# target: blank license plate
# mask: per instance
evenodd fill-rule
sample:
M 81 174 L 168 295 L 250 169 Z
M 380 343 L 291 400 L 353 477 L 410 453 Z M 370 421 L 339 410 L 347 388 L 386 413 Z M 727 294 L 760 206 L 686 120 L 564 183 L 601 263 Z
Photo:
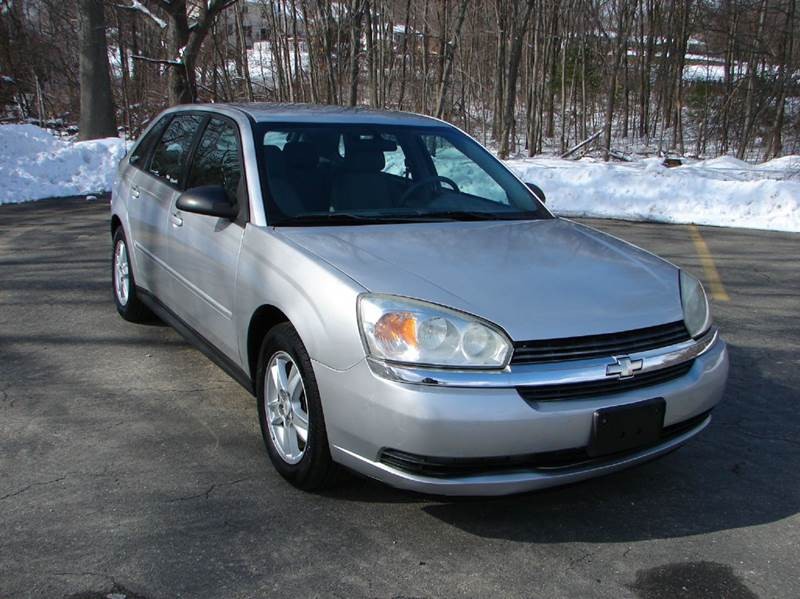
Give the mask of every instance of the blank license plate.
M 625 451 L 653 444 L 659 440 L 663 427 L 665 408 L 665 401 L 662 397 L 633 404 L 602 409 L 595 411 L 593 417 L 592 437 L 587 451 L 591 458 Z

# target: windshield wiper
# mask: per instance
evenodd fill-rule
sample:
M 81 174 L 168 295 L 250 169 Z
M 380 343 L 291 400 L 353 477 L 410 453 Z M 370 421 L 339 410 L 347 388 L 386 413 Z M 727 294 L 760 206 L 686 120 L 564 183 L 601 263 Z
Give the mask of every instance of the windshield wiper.
M 308 226 L 347 225 L 384 224 L 417 222 L 416 214 L 408 216 L 404 215 L 395 216 L 393 215 L 361 215 L 349 213 L 341 213 L 333 212 L 331 213 L 313 213 L 301 214 L 283 219 L 272 223 L 275 226 Z
M 446 219 L 462 221 L 484 221 L 507 220 L 529 220 L 537 218 L 533 213 L 502 213 L 479 211 L 463 211 L 456 210 L 452 211 L 443 211 L 426 213 L 419 216 L 434 219 Z
M 538 217 L 533 213 L 497 213 L 482 211 L 464 211 L 455 210 L 447 211 L 388 214 L 360 214 L 337 212 L 304 213 L 274 222 L 272 226 L 325 226 L 348 225 L 385 224 L 457 221 L 490 221 L 531 220 Z

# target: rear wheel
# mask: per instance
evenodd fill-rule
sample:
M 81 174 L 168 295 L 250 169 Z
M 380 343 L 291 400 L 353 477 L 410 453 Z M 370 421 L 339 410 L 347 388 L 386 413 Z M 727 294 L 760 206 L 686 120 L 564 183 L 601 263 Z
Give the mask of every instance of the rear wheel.
M 293 485 L 304 490 L 319 490 L 329 486 L 335 481 L 337 468 L 331 458 L 319 394 L 310 359 L 295 329 L 287 322 L 274 327 L 267 335 L 261 347 L 257 377 L 257 394 L 259 415 L 262 433 L 269 457 L 277 471 Z
M 112 272 L 112 282 L 114 299 L 117 310 L 122 317 L 127 321 L 140 323 L 152 320 L 153 316 L 149 309 L 141 302 L 136 293 L 136 288 L 130 261 L 130 253 L 123 230 L 119 226 L 113 237 Z

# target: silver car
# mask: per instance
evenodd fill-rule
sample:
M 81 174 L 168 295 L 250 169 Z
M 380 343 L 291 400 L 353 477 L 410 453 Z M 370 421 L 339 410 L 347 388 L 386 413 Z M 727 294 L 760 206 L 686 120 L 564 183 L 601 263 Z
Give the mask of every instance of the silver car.
M 540 189 L 520 181 L 484 148 L 459 129 L 433 118 L 397 112 L 287 105 L 185 105 L 160 114 L 122 162 L 112 200 L 113 284 L 116 307 L 124 319 L 138 321 L 156 316 L 170 323 L 255 396 L 267 453 L 278 472 L 301 489 L 319 489 L 331 483 L 341 466 L 403 489 L 454 495 L 500 495 L 574 482 L 642 463 L 674 450 L 704 429 L 723 393 L 728 370 L 728 352 L 711 319 L 701 282 L 668 262 L 616 238 L 549 213 Z

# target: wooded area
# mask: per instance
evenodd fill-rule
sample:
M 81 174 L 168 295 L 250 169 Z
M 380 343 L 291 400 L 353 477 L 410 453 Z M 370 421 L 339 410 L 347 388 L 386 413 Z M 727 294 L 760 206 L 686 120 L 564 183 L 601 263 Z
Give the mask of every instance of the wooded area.
M 96 116 L 103 86 L 111 88 L 116 124 L 134 137 L 155 113 L 171 104 L 196 101 L 252 101 L 328 103 L 408 110 L 442 117 L 497 148 L 501 155 L 551 153 L 564 154 L 591 137 L 573 156 L 591 150 L 604 158 L 625 159 L 633 153 L 709 156 L 732 153 L 740 158 L 763 159 L 799 151 L 800 116 L 796 4 L 794 0 L 514 0 L 341 0 L 106 0 L 0 0 L 0 100 L 4 105 L 4 121 L 29 120 L 69 125 L 79 122 L 82 84 L 93 88 L 84 98 Z M 105 33 L 111 75 L 106 85 L 98 72 L 97 29 Z M 92 4 L 100 5 L 101 23 L 91 16 Z

